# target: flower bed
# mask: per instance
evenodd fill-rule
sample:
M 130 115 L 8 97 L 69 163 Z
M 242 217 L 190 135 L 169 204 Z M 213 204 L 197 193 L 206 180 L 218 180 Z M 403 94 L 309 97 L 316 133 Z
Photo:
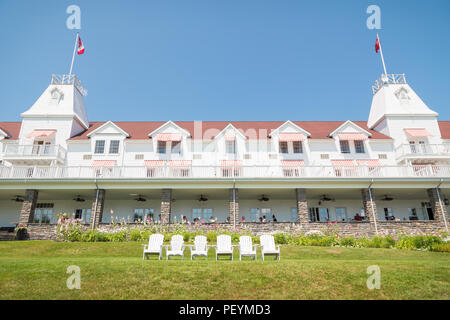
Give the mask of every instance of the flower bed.
M 164 235 L 165 241 L 169 241 L 173 234 L 182 234 L 185 242 L 192 242 L 196 235 L 205 235 L 209 243 L 214 243 L 219 234 L 227 234 L 231 236 L 234 243 L 238 243 L 240 235 L 250 235 L 255 243 L 259 243 L 259 237 L 255 235 L 244 225 L 239 225 L 234 231 L 230 231 L 222 224 L 186 224 L 176 223 L 169 225 L 153 223 L 142 223 L 132 224 L 124 222 L 120 223 L 114 223 L 94 229 L 90 229 L 79 220 L 61 214 L 57 226 L 57 238 L 62 241 L 99 242 L 147 241 L 152 233 L 160 233 Z M 289 231 L 274 233 L 275 243 L 280 244 L 285 244 L 305 246 L 327 246 L 369 248 L 391 248 L 413 250 L 424 250 L 446 252 L 450 252 L 450 246 L 447 233 L 424 233 L 420 231 L 407 234 L 402 232 L 392 233 L 387 232 L 373 237 L 363 237 L 345 236 L 332 224 L 328 224 L 320 231 L 301 232 L 301 229 L 290 228 Z

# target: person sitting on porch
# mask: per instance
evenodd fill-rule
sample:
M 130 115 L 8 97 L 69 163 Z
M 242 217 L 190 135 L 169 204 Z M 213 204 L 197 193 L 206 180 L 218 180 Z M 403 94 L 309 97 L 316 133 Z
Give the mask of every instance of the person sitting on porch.
M 187 217 L 185 216 L 182 217 L 182 222 L 183 224 L 187 224 L 188 222 Z
M 217 217 L 215 217 L 211 216 L 209 222 L 212 223 L 216 222 L 217 221 Z
M 230 223 L 231 221 L 230 217 L 228 216 L 226 220 L 227 223 Z
M 245 218 L 243 215 L 240 219 L 241 224 L 242 223 L 245 222 Z
M 277 222 L 277 220 L 274 214 L 272 217 L 272 221 L 275 222 Z
M 266 216 L 264 214 L 262 222 L 265 223 L 267 222 Z
M 259 222 L 262 223 L 263 222 L 263 218 L 261 217 L 259 217 Z
M 355 221 L 362 221 L 362 217 L 358 214 L 360 213 L 357 213 L 354 218 Z

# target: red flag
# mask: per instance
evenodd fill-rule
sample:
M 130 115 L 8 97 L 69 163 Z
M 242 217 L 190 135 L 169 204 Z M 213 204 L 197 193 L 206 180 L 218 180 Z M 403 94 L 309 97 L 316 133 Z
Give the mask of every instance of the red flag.
M 380 44 L 378 36 L 377 35 L 376 43 L 375 44 L 375 48 L 377 54 L 380 49 Z
M 79 56 L 80 55 L 84 53 L 85 49 L 80 37 L 78 39 L 78 48 L 77 52 Z

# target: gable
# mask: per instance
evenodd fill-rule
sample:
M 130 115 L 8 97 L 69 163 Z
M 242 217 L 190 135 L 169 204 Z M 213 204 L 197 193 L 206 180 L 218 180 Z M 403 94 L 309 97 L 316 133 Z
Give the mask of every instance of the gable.
M 129 137 L 129 134 L 117 125 L 114 123 L 110 121 L 108 121 L 91 132 L 86 136 L 90 137 L 96 135 L 104 134 L 107 135 L 122 135 L 128 137 Z

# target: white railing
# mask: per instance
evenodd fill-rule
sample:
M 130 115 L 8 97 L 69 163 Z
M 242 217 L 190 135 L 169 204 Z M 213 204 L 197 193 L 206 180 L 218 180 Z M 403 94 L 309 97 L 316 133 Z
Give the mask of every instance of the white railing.
M 72 167 L 42 166 L 0 166 L 0 179 L 85 179 L 201 179 L 205 178 L 214 179 L 276 178 L 283 179 L 314 178 L 392 178 L 443 177 L 450 178 L 450 166 L 422 165 L 415 166 L 310 166 L 298 167 L 266 166 L 245 166 L 230 168 L 226 168 L 218 166 L 203 166 L 161 167 L 149 168 L 144 166 L 98 167 L 76 166 Z
M 397 158 L 404 156 L 426 156 L 428 155 L 433 156 L 440 155 L 444 155 L 450 156 L 450 146 L 445 145 L 441 144 L 403 144 L 399 146 L 395 150 Z
M 73 84 L 83 96 L 87 96 L 87 91 L 83 86 L 80 80 L 75 76 L 77 75 L 70 75 L 64 74 L 60 75 L 54 74 L 52 76 L 51 84 L 60 85 L 71 85 Z
M 26 158 L 30 159 L 39 158 L 57 158 L 64 161 L 67 151 L 62 146 L 58 145 L 40 145 L 34 144 L 26 145 L 6 144 L 4 149 L 3 156 L 5 159 L 18 158 Z
M 404 74 L 386 74 L 388 75 L 383 74 L 379 79 L 377 79 L 372 87 L 373 94 L 375 94 L 386 84 L 406 84 L 406 79 Z

